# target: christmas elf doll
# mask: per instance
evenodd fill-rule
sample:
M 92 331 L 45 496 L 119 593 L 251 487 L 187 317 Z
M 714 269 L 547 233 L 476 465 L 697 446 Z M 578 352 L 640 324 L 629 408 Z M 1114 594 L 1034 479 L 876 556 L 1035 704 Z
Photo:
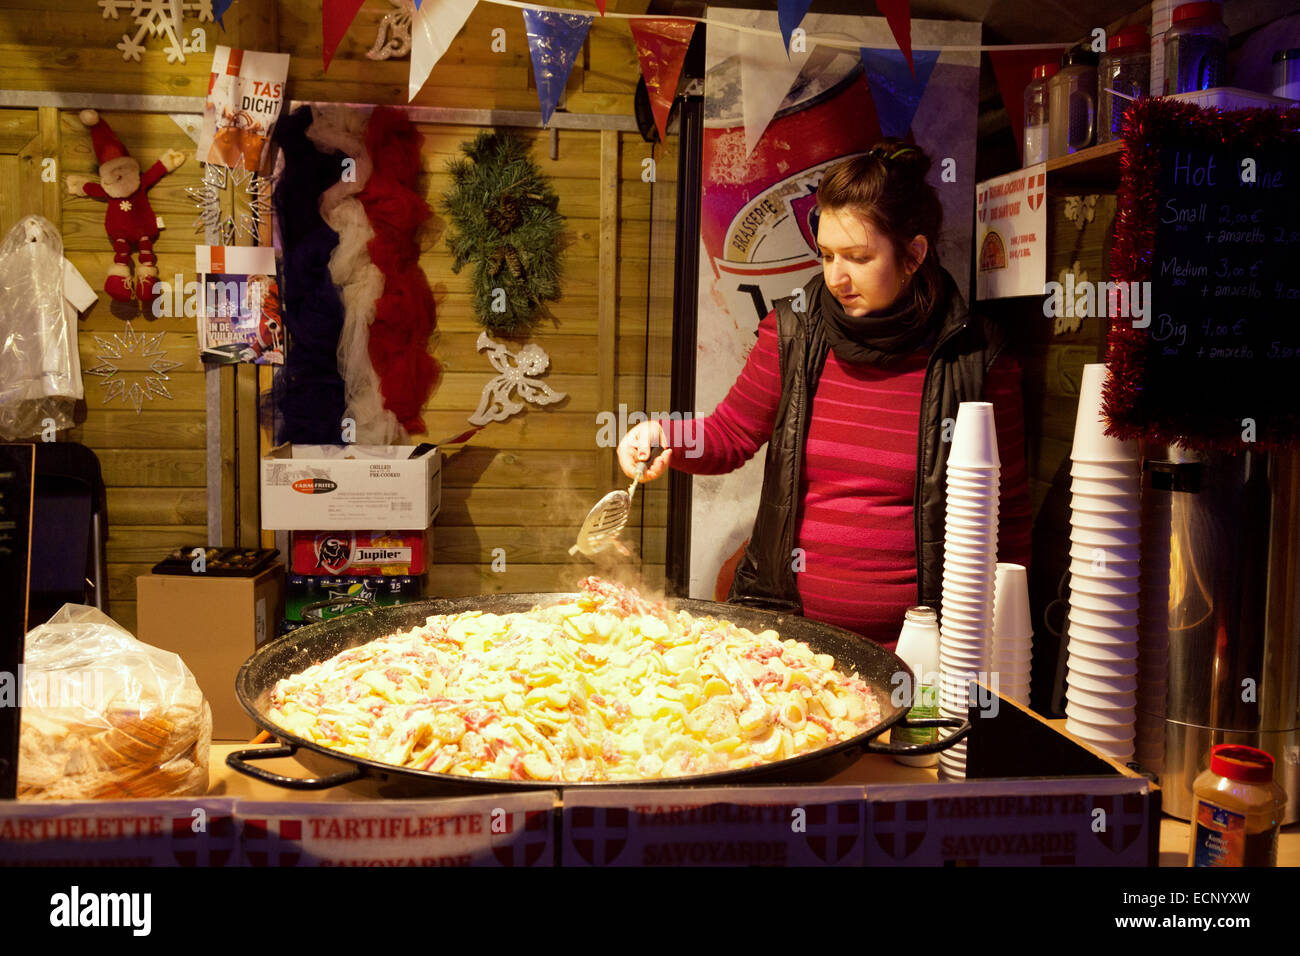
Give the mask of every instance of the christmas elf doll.
M 105 228 L 114 248 L 114 264 L 110 267 L 104 288 L 113 299 L 126 302 L 137 296 L 145 304 L 155 299 L 158 274 L 152 243 L 160 236 L 158 220 L 147 199 L 147 191 L 165 175 L 183 163 L 186 155 L 178 150 L 169 150 L 141 175 L 139 164 L 94 109 L 80 112 L 81 122 L 89 128 L 99 167 L 99 180 L 76 174 L 65 177 L 68 190 L 72 195 L 82 195 L 106 201 Z M 132 286 L 132 252 L 138 248 L 139 264 L 135 269 L 135 282 Z

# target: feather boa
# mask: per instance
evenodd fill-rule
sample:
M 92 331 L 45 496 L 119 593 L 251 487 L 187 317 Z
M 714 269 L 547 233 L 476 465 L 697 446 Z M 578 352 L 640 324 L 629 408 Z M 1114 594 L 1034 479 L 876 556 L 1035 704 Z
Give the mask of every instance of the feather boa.
M 338 372 L 336 353 L 343 324 L 343 305 L 330 277 L 330 257 L 338 242 L 338 234 L 322 219 L 319 209 L 321 194 L 339 178 L 343 155 L 319 153 L 305 134 L 313 119 L 312 108 L 305 105 L 280 121 L 274 134 L 285 163 L 272 196 L 283 248 L 282 307 L 284 324 L 293 340 L 282 371 L 276 378 L 272 393 L 277 413 L 276 441 L 310 444 L 338 443 L 345 405 L 344 384 Z
M 372 261 L 384 275 L 384 292 L 375 306 L 375 317 L 370 329 L 368 351 L 380 381 L 384 405 L 410 433 L 426 431 L 420 413 L 437 377 L 437 368 L 427 349 L 435 318 L 435 303 L 426 278 L 419 265 L 418 229 L 431 214 L 427 203 L 418 190 L 421 136 L 403 112 L 395 109 L 380 107 L 372 113 L 366 131 L 366 146 L 374 169 L 359 197 L 375 235 L 367 245 Z
M 344 311 L 343 330 L 338 342 L 337 361 L 345 383 L 345 415 L 355 421 L 355 439 L 357 443 L 386 445 L 406 443 L 407 435 L 394 413 L 383 406 L 379 377 L 369 356 L 370 327 L 385 284 L 383 273 L 372 262 L 366 245 L 375 236 L 357 194 L 367 185 L 373 169 L 363 140 L 367 114 L 355 109 L 340 107 L 319 108 L 307 135 L 321 152 L 344 154 L 354 160 L 355 179 L 342 179 L 322 194 L 321 217 L 339 234 L 339 243 L 330 257 L 329 268 L 332 280 L 341 293 Z

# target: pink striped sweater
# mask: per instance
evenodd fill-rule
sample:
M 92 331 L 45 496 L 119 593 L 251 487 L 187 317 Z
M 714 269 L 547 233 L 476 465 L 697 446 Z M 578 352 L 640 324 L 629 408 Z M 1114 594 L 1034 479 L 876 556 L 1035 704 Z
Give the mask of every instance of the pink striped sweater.
M 916 602 L 917 584 L 913 508 L 918 432 L 927 350 L 920 350 L 890 370 L 841 361 L 830 351 L 816 390 L 803 470 L 803 496 L 796 537 L 807 563 L 796 580 L 806 616 L 854 631 L 889 647 L 896 643 L 906 608 Z M 669 436 L 673 467 L 690 474 L 725 474 L 753 456 L 769 439 L 780 399 L 780 374 L 775 313 L 770 313 L 759 325 L 758 338 L 737 381 L 712 415 L 683 423 L 683 431 Z M 994 404 L 1002 470 L 999 527 L 999 560 L 1029 565 L 1031 522 L 1019 365 L 1004 352 L 987 376 L 985 399 Z

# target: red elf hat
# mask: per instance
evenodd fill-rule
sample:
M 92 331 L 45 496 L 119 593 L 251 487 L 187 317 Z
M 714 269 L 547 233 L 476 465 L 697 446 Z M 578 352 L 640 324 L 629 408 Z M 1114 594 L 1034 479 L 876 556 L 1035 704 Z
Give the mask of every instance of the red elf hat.
M 95 151 L 98 164 L 102 165 L 108 161 L 129 155 L 126 148 L 113 132 L 105 120 L 104 122 L 95 110 L 88 109 L 81 111 L 80 116 L 81 122 L 90 129 L 93 147 Z

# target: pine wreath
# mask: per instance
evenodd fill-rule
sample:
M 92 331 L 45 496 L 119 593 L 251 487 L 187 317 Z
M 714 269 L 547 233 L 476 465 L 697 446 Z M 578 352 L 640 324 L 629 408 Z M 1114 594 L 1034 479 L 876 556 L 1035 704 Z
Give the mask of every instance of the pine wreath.
M 544 301 L 560 299 L 560 242 L 565 220 L 556 210 L 558 196 L 539 168 L 529 158 L 527 145 L 511 134 L 485 130 L 461 148 L 468 158 L 450 162 L 447 167 L 454 184 L 441 203 L 452 224 L 446 241 L 454 257 L 453 271 L 459 273 L 464 264 L 472 262 L 474 307 L 482 325 L 490 332 L 506 336 L 527 334 L 541 316 L 550 316 Z

